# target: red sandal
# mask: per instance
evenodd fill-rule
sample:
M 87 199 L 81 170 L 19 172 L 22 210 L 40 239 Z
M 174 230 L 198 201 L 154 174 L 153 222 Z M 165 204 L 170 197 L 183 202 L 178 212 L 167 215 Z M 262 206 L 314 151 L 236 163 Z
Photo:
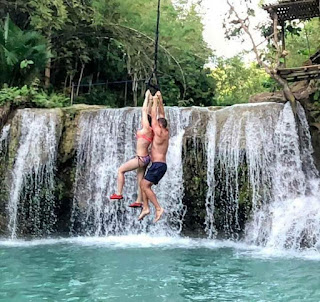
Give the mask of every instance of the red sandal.
M 113 199 L 118 200 L 123 199 L 123 195 L 120 195 L 114 194 L 110 196 L 110 199 Z
M 135 202 L 131 204 L 130 203 L 129 207 L 134 208 L 140 208 L 144 205 L 141 203 Z

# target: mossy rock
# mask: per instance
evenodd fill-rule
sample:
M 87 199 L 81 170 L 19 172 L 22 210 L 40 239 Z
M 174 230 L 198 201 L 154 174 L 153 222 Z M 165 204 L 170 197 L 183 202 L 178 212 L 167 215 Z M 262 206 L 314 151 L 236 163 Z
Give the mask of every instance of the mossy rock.
M 79 104 L 73 106 L 62 108 L 62 130 L 61 139 L 59 145 L 59 159 L 63 164 L 74 157 L 77 146 L 76 147 L 77 141 L 77 137 L 79 133 L 79 123 L 82 112 L 87 112 L 98 111 L 102 109 L 107 109 L 107 107 L 101 106 L 93 106 L 87 105 Z

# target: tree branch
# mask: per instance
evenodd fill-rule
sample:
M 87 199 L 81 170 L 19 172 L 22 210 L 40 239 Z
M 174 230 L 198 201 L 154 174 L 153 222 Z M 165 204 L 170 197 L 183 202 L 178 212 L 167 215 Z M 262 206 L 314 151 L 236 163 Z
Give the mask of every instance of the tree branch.
M 230 12 L 234 14 L 237 19 L 237 23 L 240 24 L 240 28 L 246 33 L 250 40 L 252 44 L 254 53 L 255 53 L 256 59 L 259 65 L 264 68 L 266 72 L 282 86 L 284 94 L 287 100 L 290 101 L 293 112 L 295 116 L 297 111 L 296 106 L 296 100 L 294 94 L 293 94 L 287 81 L 280 76 L 277 72 L 277 68 L 278 68 L 280 64 L 280 58 L 282 54 L 281 47 L 280 49 L 278 38 L 278 30 L 277 28 L 278 24 L 278 20 L 277 16 L 274 16 L 274 30 L 273 39 L 275 44 L 276 50 L 276 62 L 275 66 L 276 68 L 272 68 L 272 66 L 268 66 L 261 58 L 261 54 L 259 52 L 258 47 L 255 42 L 253 36 L 245 22 L 239 15 L 232 4 L 227 0 L 227 4 L 228 4 L 230 8 Z

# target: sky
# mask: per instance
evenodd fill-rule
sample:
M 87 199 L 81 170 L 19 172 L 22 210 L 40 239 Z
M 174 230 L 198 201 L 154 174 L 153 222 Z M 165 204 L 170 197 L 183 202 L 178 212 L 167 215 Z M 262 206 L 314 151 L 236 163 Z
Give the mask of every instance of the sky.
M 251 43 L 247 40 L 243 43 L 241 43 L 240 39 L 230 41 L 225 38 L 224 34 L 224 30 L 222 26 L 223 22 L 224 16 L 228 10 L 228 6 L 226 0 L 203 0 L 201 6 L 201 13 L 203 16 L 203 22 L 205 27 L 204 34 L 204 38 L 209 45 L 215 52 L 217 56 L 231 57 L 244 50 L 251 50 L 252 48 Z M 268 16 L 265 11 L 258 7 L 259 0 L 251 0 L 257 10 L 256 11 L 257 17 L 252 21 L 253 25 L 257 24 L 262 21 L 268 21 Z M 264 41 L 257 32 L 256 34 L 256 39 L 258 43 Z M 240 9 L 239 4 L 240 0 L 234 0 L 233 3 L 239 3 L 234 6 Z M 271 0 L 267 3 L 275 2 Z

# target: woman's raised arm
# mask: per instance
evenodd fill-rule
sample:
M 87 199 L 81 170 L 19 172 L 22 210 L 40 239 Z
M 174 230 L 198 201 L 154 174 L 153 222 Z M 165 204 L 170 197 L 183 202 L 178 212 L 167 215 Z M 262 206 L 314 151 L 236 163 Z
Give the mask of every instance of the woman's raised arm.
M 148 119 L 148 115 L 151 105 L 152 101 L 150 99 L 152 96 L 149 89 L 148 91 L 147 89 L 145 96 L 145 98 L 142 109 L 142 127 L 150 127 L 149 121 Z

